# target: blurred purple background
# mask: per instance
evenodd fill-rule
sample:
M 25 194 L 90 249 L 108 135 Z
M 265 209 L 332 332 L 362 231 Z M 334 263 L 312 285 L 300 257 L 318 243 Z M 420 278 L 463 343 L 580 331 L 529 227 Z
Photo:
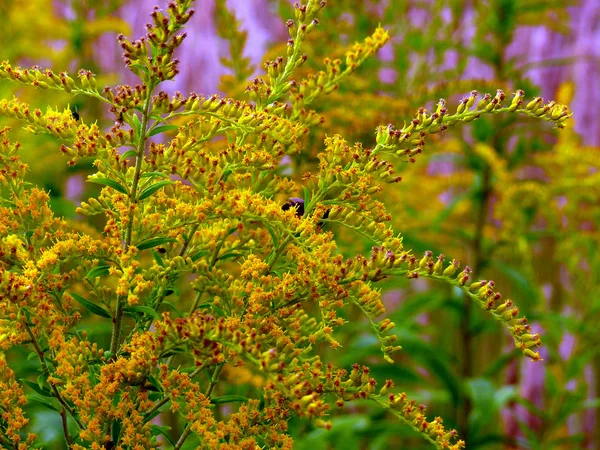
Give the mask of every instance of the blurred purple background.
M 572 105 L 575 127 L 586 145 L 600 146 L 600 128 L 598 118 L 600 114 L 600 101 L 590 100 L 600 98 L 600 0 L 581 0 L 579 6 L 570 8 L 570 20 L 571 36 L 565 36 L 551 31 L 543 27 L 522 27 L 516 31 L 517 38 L 509 47 L 509 56 L 516 56 L 528 65 L 526 72 L 541 88 L 543 97 L 547 99 L 553 98 L 559 85 L 566 81 L 574 81 L 576 89 Z M 176 80 L 166 84 L 163 89 L 170 92 L 179 91 L 185 94 L 191 91 L 211 95 L 217 91 L 219 77 L 225 70 L 219 62 L 220 56 L 227 52 L 227 45 L 218 37 L 212 20 L 215 0 L 197 0 L 195 7 L 197 13 L 187 25 L 188 38 L 179 50 L 187 55 L 181 66 L 181 73 Z M 271 41 L 284 39 L 287 34 L 280 19 L 274 16 L 266 0 L 227 0 L 227 5 L 233 10 L 247 32 L 250 44 L 244 52 L 252 61 L 259 73 L 263 54 Z M 145 31 L 144 26 L 149 20 L 149 13 L 158 0 L 138 0 L 130 2 L 119 11 L 120 16 L 132 26 L 132 38 L 143 35 Z M 117 47 L 114 35 L 108 33 L 100 41 L 98 51 L 99 58 L 105 70 L 116 70 L 121 67 L 120 51 Z M 481 78 L 491 75 L 489 68 L 474 60 L 468 67 L 465 78 L 475 77 Z M 563 64 L 549 65 L 551 61 L 563 60 Z M 135 79 L 125 79 L 131 83 Z M 465 36 L 470 34 L 467 28 Z M 465 11 L 466 18 L 470 11 Z

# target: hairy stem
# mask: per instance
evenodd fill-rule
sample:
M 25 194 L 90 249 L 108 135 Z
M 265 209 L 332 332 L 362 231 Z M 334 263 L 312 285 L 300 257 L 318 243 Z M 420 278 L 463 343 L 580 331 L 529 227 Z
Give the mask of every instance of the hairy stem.
M 62 424 L 63 432 L 68 449 L 72 446 L 72 443 L 68 430 L 67 413 L 65 408 L 62 408 L 60 412 L 61 420 Z
M 129 199 L 130 207 L 128 215 L 128 222 L 123 247 L 125 251 L 131 244 L 133 232 L 133 224 L 135 211 L 134 204 L 136 203 L 137 191 L 143 159 L 146 140 L 149 117 L 149 112 L 151 104 L 154 85 L 150 83 L 142 115 L 142 121 L 138 144 L 136 150 L 137 154 L 135 170 Z M 113 322 L 110 348 L 111 358 L 115 360 L 117 351 L 119 345 L 125 299 L 122 295 L 117 300 Z
M 29 325 L 26 320 L 23 320 L 24 327 L 30 337 L 36 353 L 40 361 L 42 367 L 42 371 L 46 378 L 51 374 L 43 352 Z M 77 417 L 75 412 L 66 402 L 54 384 L 48 383 L 55 397 L 59 402 L 63 408 L 63 410 L 68 412 L 77 424 L 81 430 L 85 430 L 85 427 L 81 421 Z M 66 434 L 67 442 L 69 440 Z
M 156 402 L 151 409 L 144 414 L 144 422 L 147 422 L 153 415 L 156 411 L 157 411 L 164 405 L 170 401 L 170 397 L 165 397 L 158 401 Z M 189 374 L 189 378 L 192 379 L 199 374 L 202 370 L 201 368 L 196 369 L 196 370 Z
M 211 378 L 209 385 L 205 394 L 206 397 L 209 398 L 214 388 L 218 382 L 219 377 L 223 367 L 225 363 L 220 363 L 215 369 Z M 191 434 L 191 425 L 187 424 L 182 434 L 176 444 L 174 448 L 176 450 L 180 449 L 183 445 L 188 436 Z

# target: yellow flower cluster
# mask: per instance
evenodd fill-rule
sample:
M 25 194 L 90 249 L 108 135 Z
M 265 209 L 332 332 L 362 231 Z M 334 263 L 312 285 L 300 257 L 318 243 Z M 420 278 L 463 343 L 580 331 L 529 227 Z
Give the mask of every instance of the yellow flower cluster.
M 290 37 L 284 54 L 266 63 L 266 74 L 251 81 L 245 92 L 252 101 L 157 92 L 158 84 L 177 75 L 179 68 L 174 53 L 186 36 L 179 32 L 192 15 L 191 0 L 175 0 L 163 11 L 155 7 L 145 36 L 135 41 L 119 35 L 126 65 L 141 79 L 141 85 L 98 88 L 94 73 L 81 69 L 75 81 L 65 73 L 0 65 L 0 77 L 36 87 L 90 96 L 107 103 L 117 122 L 107 131 L 76 119 L 69 110 L 34 110 L 18 99 L 0 101 L 0 114 L 22 121 L 30 132 L 46 133 L 65 143 L 60 147 L 72 166 L 82 157 L 95 156 L 94 171 L 87 180 L 102 187 L 99 194 L 82 202 L 76 212 L 97 218 L 98 231 L 53 217 L 47 193 L 23 182 L 27 166 L 19 161 L 19 146 L 9 143 L 6 130 L 0 131 L 0 351 L 0 388 L 6 394 L 0 444 L 24 449 L 20 433 L 27 422 L 20 407 L 26 398 L 5 360 L 4 350 L 27 345 L 40 362 L 39 389 L 58 406 L 70 448 L 158 448 L 157 428 L 151 420 L 178 414 L 185 422 L 176 449 L 194 432 L 202 447 L 227 449 L 264 447 L 291 449 L 293 444 L 287 429 L 291 416 L 309 419 L 316 427 L 331 428 L 331 407 L 355 400 L 371 400 L 392 413 L 441 450 L 465 448 L 454 432 L 445 430 L 441 419 L 426 420 L 424 407 L 393 391 L 394 383 L 388 379 L 380 390 L 370 368 L 356 364 L 347 369 L 325 362 L 325 346 L 335 350 L 347 345 L 339 329 L 356 325 L 348 311 L 360 313 L 378 341 L 384 359 L 393 365 L 399 349 L 396 324 L 389 318 L 377 283 L 391 277 L 435 279 L 457 288 L 505 326 L 524 355 L 538 361 L 541 341 L 511 300 L 503 299 L 492 280 L 471 281 L 471 269 L 428 250 L 420 257 L 404 247 L 402 236 L 391 226 L 393 216 L 377 195 L 388 185 L 398 186 L 397 160 L 414 161 L 430 135 L 489 114 L 516 113 L 553 122 L 560 127 L 571 114 L 565 106 L 537 98 L 525 105 L 519 90 L 507 107 L 503 91 L 481 97 L 473 90 L 452 115 L 442 99 L 431 113 L 421 107 L 412 121 L 397 129 L 390 125 L 377 128 L 373 147 L 349 143 L 337 133 L 326 137 L 323 152 L 307 153 L 311 129 L 322 122 L 321 114 L 307 109 L 320 95 L 331 93 L 391 38 L 381 26 L 361 43 L 354 44 L 342 59 L 325 58 L 325 69 L 303 75 L 298 70 L 308 58 L 303 50 L 326 2 L 313 0 L 295 4 L 295 19 L 286 22 Z M 505 164 L 484 144 L 474 150 L 499 179 L 507 179 Z M 312 172 L 285 174 L 283 156 L 301 152 Z M 344 229 L 363 237 L 370 246 L 352 255 L 343 255 Z M 107 324 L 106 349 L 78 327 L 82 320 L 87 325 Z M 536 189 L 531 183 L 505 190 L 505 200 Z M 246 39 L 232 22 L 225 34 L 238 43 Z M 243 59 L 233 54 L 230 64 L 240 74 L 248 70 Z M 241 384 L 250 385 L 246 397 L 230 387 Z M 161 133 L 170 138 L 162 142 L 153 138 Z M 77 433 L 69 431 L 69 420 L 74 421 Z
M 25 450 L 31 447 L 35 440 L 36 436 L 30 433 L 24 440 L 21 435 L 23 429 L 29 421 L 25 416 L 22 408 L 27 401 L 21 385 L 16 379 L 14 371 L 9 367 L 4 354 L 0 352 L 0 389 L 3 393 L 0 402 L 0 407 L 2 411 L 0 418 L 0 425 L 2 429 L 0 436 L 0 443 L 3 447 L 12 448 L 19 450 Z

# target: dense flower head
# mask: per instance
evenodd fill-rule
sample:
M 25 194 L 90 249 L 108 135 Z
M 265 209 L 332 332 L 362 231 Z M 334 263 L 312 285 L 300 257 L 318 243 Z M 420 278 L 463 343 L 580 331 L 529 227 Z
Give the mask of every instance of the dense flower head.
M 293 4 L 294 16 L 285 22 L 289 36 L 282 53 L 265 62 L 263 74 L 252 77 L 248 60 L 240 54 L 247 37 L 222 1 L 216 6 L 222 33 L 231 43 L 232 54 L 226 63 L 234 73 L 224 81 L 239 88 L 230 97 L 161 92 L 161 83 L 175 78 L 180 70 L 175 53 L 187 35 L 180 31 L 193 15 L 192 0 L 174 0 L 163 9 L 154 7 L 144 36 L 133 40 L 119 34 L 118 41 L 126 67 L 139 78 L 139 84 L 99 87 L 95 74 L 83 68 L 75 75 L 0 63 L 0 78 L 30 86 L 90 97 L 106 104 L 115 121 L 109 129 L 82 119 L 71 108 L 39 110 L 18 98 L 0 101 L 0 115 L 21 121 L 27 131 L 55 138 L 70 167 L 90 160 L 89 183 L 98 187 L 75 209 L 95 226 L 55 217 L 48 192 L 24 181 L 28 169 L 19 156 L 22 149 L 8 138 L 8 128 L 0 131 L 0 389 L 3 393 L 0 444 L 25 449 L 36 439 L 23 433 L 28 421 L 22 408 L 28 400 L 5 355 L 9 350 L 26 346 L 36 361 L 39 378 L 24 384 L 51 401 L 51 408 L 59 413 L 69 448 L 158 448 L 170 434 L 152 423 L 179 417 L 185 424 L 174 447 L 180 448 L 192 432 L 202 448 L 293 448 L 289 420 L 299 417 L 317 428 L 332 429 L 336 410 L 351 402 L 372 401 L 440 449 L 464 449 L 465 443 L 438 418 L 427 419 L 424 407 L 396 388 L 393 380 L 379 380 L 377 370 L 359 363 L 342 367 L 327 360 L 353 342 L 346 337 L 356 327 L 372 337 L 385 363 L 398 365 L 401 340 L 380 287 L 388 280 L 430 280 L 447 284 L 461 301 L 473 302 L 503 325 L 522 354 L 537 362 L 541 340 L 513 301 L 500 295 L 493 280 L 474 279 L 471 267 L 431 250 L 415 252 L 406 246 L 384 193 L 408 176 L 401 162 L 417 162 L 434 136 L 458 125 L 501 114 L 518 114 L 562 126 L 572 114 L 566 106 L 537 97 L 527 103 L 520 89 L 509 100 L 501 89 L 494 95 L 473 91 L 453 108 L 441 98 L 430 111 L 422 106 L 407 123 L 377 126 L 369 144 L 350 143 L 337 131 L 315 140 L 325 117 L 313 107 L 327 95 L 340 95 L 339 88 L 392 38 L 382 26 L 341 54 L 325 57 L 319 70 L 312 70 L 306 49 L 314 40 L 327 2 L 310 0 Z M 538 191 L 535 182 L 506 187 L 498 214 L 508 213 L 517 197 L 527 196 L 528 206 L 549 201 L 549 194 Z M 502 183 L 510 178 L 508 165 L 489 145 L 477 144 L 472 152 Z M 415 194 L 428 198 L 430 185 Z

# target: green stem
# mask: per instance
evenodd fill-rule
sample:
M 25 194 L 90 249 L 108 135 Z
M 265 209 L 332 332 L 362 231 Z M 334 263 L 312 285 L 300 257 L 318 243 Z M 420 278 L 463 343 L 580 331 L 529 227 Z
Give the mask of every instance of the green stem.
M 219 253 L 226 240 L 229 235 L 228 233 L 224 238 L 219 241 L 216 246 L 213 254 L 209 263 L 208 269 L 211 270 L 217 262 Z
M 276 250 L 273 256 L 271 261 L 268 266 L 266 273 L 269 273 L 274 266 L 274 265 L 279 257 L 287 246 L 293 239 L 292 235 L 288 235 L 285 239 Z
M 211 378 L 209 385 L 205 394 L 206 397 L 209 398 L 214 388 L 218 382 L 219 377 L 223 367 L 225 363 L 220 363 L 215 369 Z M 191 427 L 188 423 L 185 428 L 182 434 L 176 444 L 173 450 L 177 450 L 181 448 L 187 438 L 191 433 Z
M 201 293 L 199 292 L 197 292 L 193 303 L 191 308 L 190 309 L 190 315 L 195 311 L 198 306 L 199 301 L 201 297 Z
M 188 423 L 185 428 L 183 432 L 177 442 L 174 448 L 174 450 L 179 450 L 183 445 L 185 441 L 191 432 L 191 428 Z
M 211 394 L 219 380 L 218 380 L 223 367 L 224 367 L 224 363 L 220 363 L 215 369 L 211 378 L 209 385 L 205 394 L 206 397 L 209 398 Z
M 154 85 L 150 83 L 147 96 L 142 113 L 142 121 L 138 144 L 136 150 L 137 153 L 135 171 L 129 198 L 130 209 L 128 215 L 128 220 L 123 247 L 125 251 L 131 245 L 133 230 L 133 224 L 135 212 L 134 204 L 136 204 L 137 190 L 140 178 L 140 174 L 143 161 L 149 117 L 149 112 L 151 104 Z M 113 322 L 110 348 L 111 358 L 115 359 L 119 344 L 125 298 L 124 296 L 120 296 L 117 300 Z
M 136 149 L 137 154 L 136 159 L 135 173 L 134 174 L 130 196 L 130 204 L 136 203 L 137 191 L 140 178 L 140 174 L 144 156 L 145 145 L 147 137 L 146 135 L 149 118 L 149 110 L 151 105 L 153 86 L 151 85 L 147 96 L 142 114 L 142 121 L 138 145 Z M 133 231 L 133 221 L 135 210 L 131 208 L 128 215 L 128 222 L 124 245 L 125 250 L 131 243 Z
M 65 437 L 65 441 L 67 445 L 67 448 L 71 448 L 72 444 L 71 438 L 70 438 L 68 430 L 67 413 L 66 409 L 62 408 L 60 412 L 61 419 L 64 437 Z
M 154 405 L 149 411 L 144 414 L 144 423 L 146 423 L 153 414 L 157 411 L 164 405 L 170 401 L 170 397 L 165 397 L 159 401 L 157 401 Z M 199 374 L 202 370 L 203 369 L 199 368 L 189 374 L 189 378 L 192 379 Z
M 180 250 L 178 255 L 183 257 L 185 254 L 192 240 L 195 233 L 199 227 L 199 223 L 196 223 L 193 227 L 189 234 L 187 235 L 185 240 Z
M 40 361 L 43 374 L 48 378 L 50 374 L 50 371 L 43 352 L 36 339 L 26 319 L 23 321 L 23 325 L 29 336 Z M 83 424 L 76 416 L 75 412 L 66 402 L 63 398 L 55 385 L 48 383 L 56 398 L 63 408 L 63 410 L 68 412 L 81 430 L 85 430 L 85 426 Z M 65 438 L 69 441 L 67 434 Z

